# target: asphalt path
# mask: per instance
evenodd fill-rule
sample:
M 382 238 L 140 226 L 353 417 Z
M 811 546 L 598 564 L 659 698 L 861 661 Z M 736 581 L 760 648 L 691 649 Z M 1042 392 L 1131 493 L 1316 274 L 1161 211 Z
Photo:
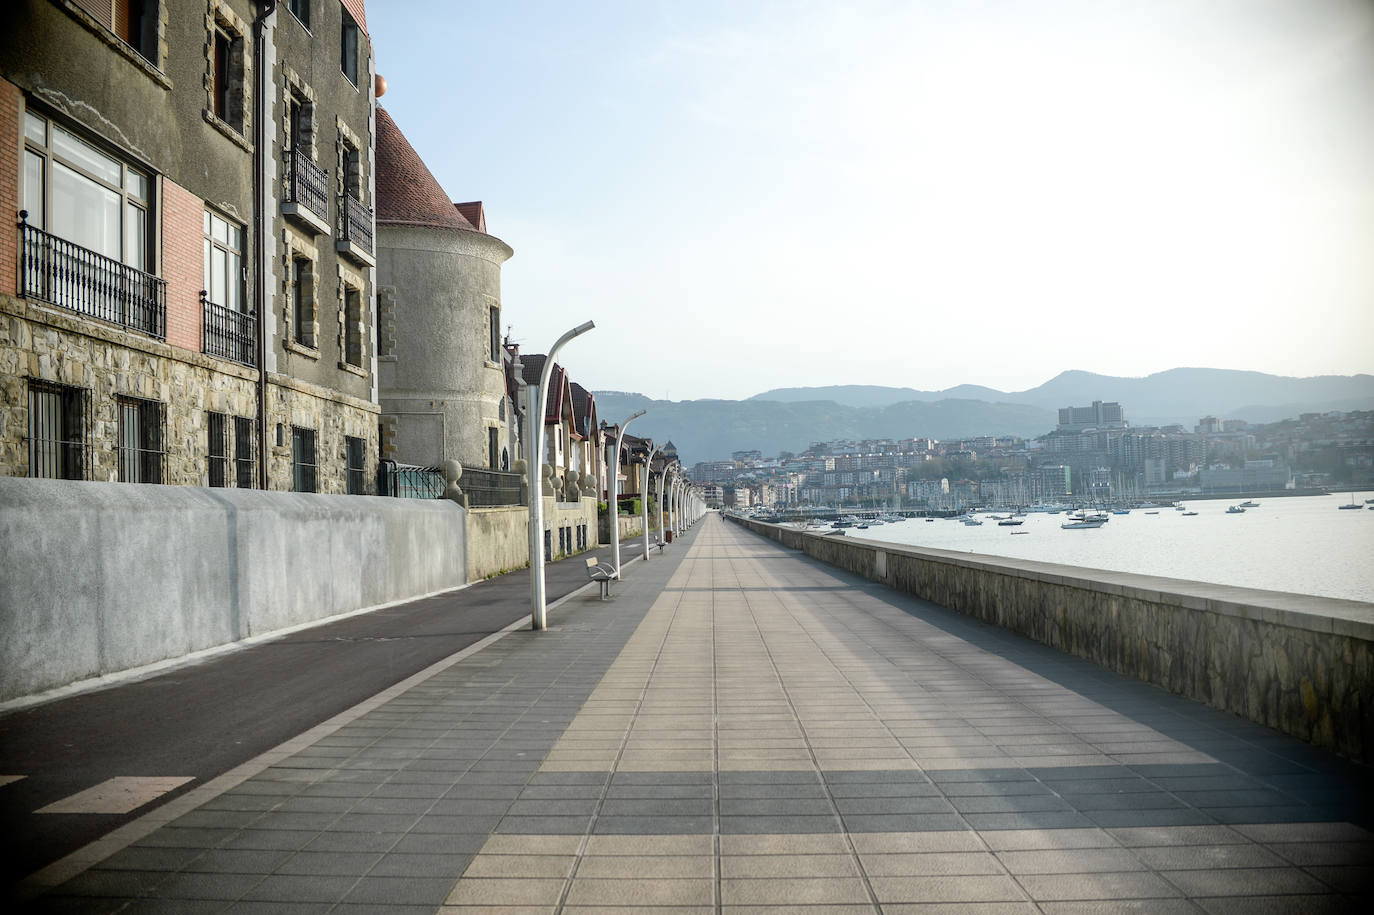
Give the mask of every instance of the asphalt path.
M 0 871 L 7 886 L 173 798 L 249 760 L 529 614 L 529 573 L 514 572 L 454 591 L 311 628 L 142 679 L 0 715 L 0 776 L 26 776 L 0 787 Z M 190 782 L 127 814 L 34 813 L 37 809 L 118 776 L 192 776 Z M 546 565 L 546 592 L 549 603 L 587 584 L 585 562 L 594 552 Z

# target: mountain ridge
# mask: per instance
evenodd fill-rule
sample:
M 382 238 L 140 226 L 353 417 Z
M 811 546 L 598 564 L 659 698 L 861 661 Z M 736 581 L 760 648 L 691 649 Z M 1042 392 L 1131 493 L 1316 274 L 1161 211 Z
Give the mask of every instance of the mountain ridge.
M 778 388 L 741 400 L 708 399 L 679 401 L 656 400 L 634 392 L 596 391 L 599 418 L 614 423 L 640 408 L 650 411 L 632 427 L 634 433 L 660 440 L 672 439 L 685 463 L 727 459 L 732 451 L 757 449 L 766 454 L 804 450 L 811 442 L 841 439 L 932 437 L 938 439 L 968 438 L 980 435 L 1016 435 L 1031 438 L 1055 429 L 1058 407 L 1086 406 L 1095 400 L 1120 402 L 1131 425 L 1163 425 L 1179 423 L 1190 429 L 1204 415 L 1266 423 L 1301 413 L 1374 409 L 1374 375 L 1289 377 L 1249 371 L 1184 367 L 1135 378 L 1102 375 L 1080 370 L 1065 370 L 1037 387 L 1018 392 L 1003 392 L 980 385 L 964 384 L 940 391 L 866 385 Z

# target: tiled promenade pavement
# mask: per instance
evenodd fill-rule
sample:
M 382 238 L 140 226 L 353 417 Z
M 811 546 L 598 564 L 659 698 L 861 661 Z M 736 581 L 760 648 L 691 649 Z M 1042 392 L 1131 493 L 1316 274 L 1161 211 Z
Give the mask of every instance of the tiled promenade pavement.
M 1123 678 L 1015 636 L 849 577 L 710 516 L 677 549 L 630 567 L 613 603 L 575 597 L 551 616 L 555 632 L 517 632 L 457 662 L 163 827 L 42 897 L 44 909 L 87 912 L 344 912 L 416 913 L 763 912 L 1335 912 L 1370 910 L 1361 898 L 1374 850 L 1367 799 L 1369 772 L 1262 728 Z

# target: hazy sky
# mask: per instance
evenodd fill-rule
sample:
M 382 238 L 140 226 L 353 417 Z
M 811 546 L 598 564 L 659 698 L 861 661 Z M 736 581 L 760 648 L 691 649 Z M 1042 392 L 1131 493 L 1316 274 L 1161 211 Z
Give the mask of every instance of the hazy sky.
M 1250 369 L 1289 375 L 1374 372 L 1374 3 L 1369 0 L 959 0 L 807 2 L 591 0 L 581 3 L 370 0 L 366 6 L 388 110 L 452 197 L 486 202 L 489 229 L 516 250 L 502 275 L 504 318 L 527 351 L 544 351 L 563 330 L 590 318 L 599 328 L 567 346 L 560 359 L 582 385 L 681 399 L 748 396 L 772 387 L 856 383 L 939 389 L 966 382 L 1022 391 L 1068 368 L 1135 376 L 1182 365 Z

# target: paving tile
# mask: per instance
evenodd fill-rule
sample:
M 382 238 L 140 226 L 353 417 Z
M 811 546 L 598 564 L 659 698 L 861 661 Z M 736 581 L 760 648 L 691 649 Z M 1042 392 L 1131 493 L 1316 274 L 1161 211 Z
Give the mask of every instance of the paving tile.
M 461 879 L 454 886 L 444 901 L 445 905 L 477 906 L 489 911 L 498 906 L 556 906 L 563 893 L 565 879 L 513 878 L 485 878 L 481 879 Z
M 1073 849 L 1029 850 L 1009 850 L 997 852 L 997 857 L 1011 874 L 1015 875 L 1038 874 L 1086 874 L 1146 870 L 1144 863 L 1131 850 L 1116 848 L 1077 848 Z
M 1063 873 L 1018 875 L 1017 880 L 1035 901 L 1064 900 L 1090 900 L 1161 899 L 1180 896 L 1178 889 L 1160 876 L 1147 872 L 1133 872 L 1119 873 L 1100 872 L 1096 873 Z
M 859 878 L 832 877 L 816 878 L 795 877 L 791 878 L 767 878 L 745 879 L 725 878 L 721 880 L 721 902 L 727 906 L 746 905 L 801 906 L 832 904 L 868 904 L 870 899 L 867 889 Z
M 577 868 L 577 879 L 598 878 L 714 878 L 715 858 L 704 855 L 694 856 L 678 855 L 590 855 L 580 859 Z
M 861 854 L 860 861 L 864 872 L 871 877 L 969 875 L 999 875 L 1005 873 L 1005 869 L 995 856 L 989 853 L 964 851 L 960 852 L 934 852 L 907 854 Z
M 571 855 L 506 855 L 483 853 L 472 859 L 462 876 L 466 878 L 565 878 L 570 874 L 577 859 Z
M 1039 910 L 1047 915 L 1144 915 L 1200 915 L 1204 911 L 1192 902 L 1181 898 L 1152 898 L 1075 901 L 1041 901 L 1038 906 Z
M 722 879 L 747 878 L 822 878 L 843 877 L 856 878 L 860 876 L 859 870 L 852 856 L 847 854 L 823 854 L 805 855 L 792 854 L 788 855 L 748 855 L 722 856 L 720 862 Z
M 1190 898 L 1202 896 L 1258 896 L 1296 894 L 1319 894 L 1326 891 L 1326 887 L 1316 879 L 1296 868 L 1272 868 L 1254 869 L 1228 868 L 1201 870 L 1175 870 L 1164 872 L 1165 877 Z
M 619 879 L 577 878 L 572 883 L 567 896 L 567 906 L 613 906 L 646 907 L 664 905 L 683 905 L 710 906 L 714 903 L 715 882 L 710 879 L 670 878 Z
M 1287 895 L 1269 898 L 1261 898 L 1253 896 L 1219 897 L 1196 899 L 1196 905 L 1211 915 L 1348 915 L 1352 912 L 1351 899 L 1336 895 Z
M 885 912 L 889 903 L 957 903 L 1019 901 L 1025 900 L 1026 896 L 1011 878 L 1003 876 L 918 876 L 914 877 L 872 877 L 869 882 Z

